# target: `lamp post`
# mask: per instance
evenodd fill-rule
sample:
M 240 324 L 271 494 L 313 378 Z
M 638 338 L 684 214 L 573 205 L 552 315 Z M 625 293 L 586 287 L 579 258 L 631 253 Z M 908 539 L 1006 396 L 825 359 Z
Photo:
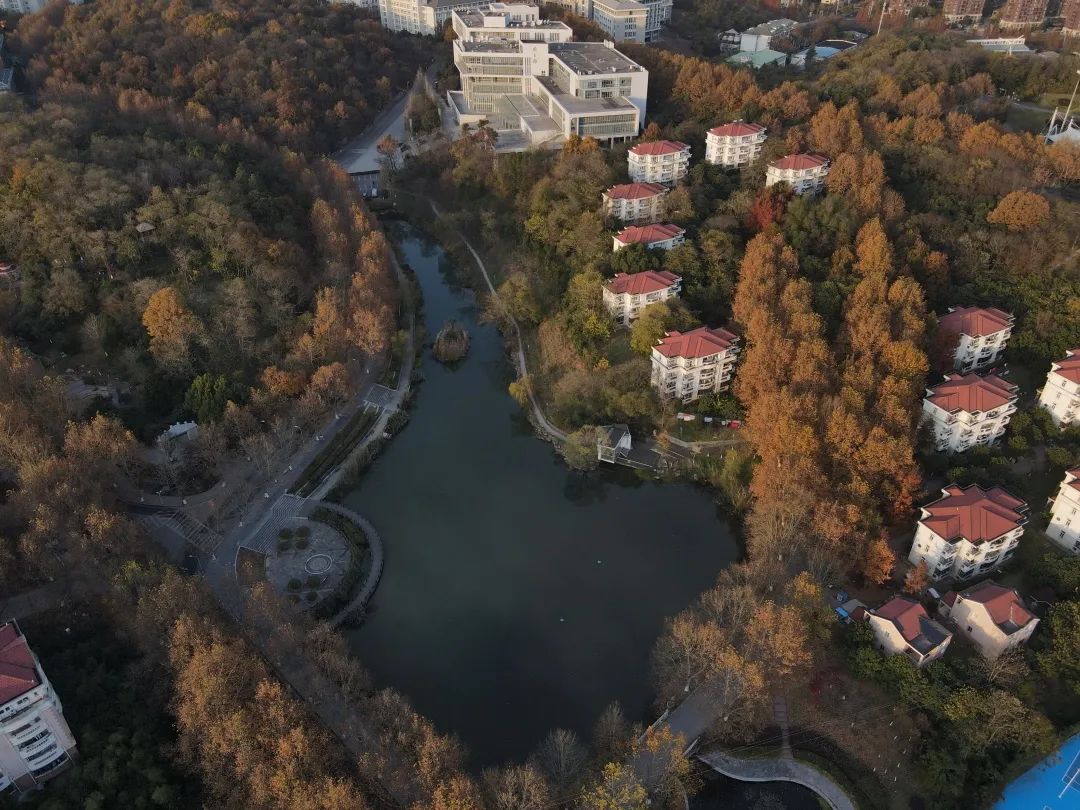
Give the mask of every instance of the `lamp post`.
M 886 10 L 887 4 L 887 0 L 882 0 L 882 7 L 881 12 L 879 18 L 879 22 L 876 33 L 878 36 L 881 33 L 883 24 L 884 17 Z
M 1063 131 L 1067 129 L 1069 125 L 1069 116 L 1077 94 L 1078 89 L 1080 89 L 1080 79 L 1078 78 L 1071 95 L 1069 104 L 1064 117 L 1062 125 Z M 1079 77 L 1080 77 L 1080 68 L 1076 72 Z

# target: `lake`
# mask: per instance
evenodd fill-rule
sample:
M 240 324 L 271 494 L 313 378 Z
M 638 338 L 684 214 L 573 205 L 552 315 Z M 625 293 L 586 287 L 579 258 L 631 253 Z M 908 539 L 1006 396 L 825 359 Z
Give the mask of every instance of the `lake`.
M 424 354 L 422 383 L 407 426 L 388 446 L 343 503 L 371 519 L 386 545 L 386 568 L 363 627 L 348 632 L 350 644 L 381 686 L 396 687 L 443 732 L 455 732 L 470 749 L 472 765 L 481 767 L 525 758 L 551 728 L 570 728 L 587 740 L 596 717 L 611 701 L 619 701 L 630 719 L 651 719 L 650 652 L 665 620 L 690 604 L 739 553 L 735 532 L 706 490 L 692 486 L 656 483 L 621 467 L 582 474 L 569 470 L 549 444 L 537 438 L 506 388 L 513 374 L 496 327 L 480 324 L 474 295 L 460 286 L 442 249 L 403 222 L 392 233 L 423 289 L 425 321 L 431 338 L 450 317 L 462 323 L 472 337 L 469 355 L 452 369 Z

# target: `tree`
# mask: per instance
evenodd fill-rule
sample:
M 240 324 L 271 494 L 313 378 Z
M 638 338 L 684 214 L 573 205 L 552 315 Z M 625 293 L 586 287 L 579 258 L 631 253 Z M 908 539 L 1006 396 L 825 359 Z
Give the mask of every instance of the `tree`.
M 389 172 L 396 172 L 399 168 L 399 159 L 401 144 L 390 134 L 385 134 L 378 142 L 376 146 L 376 150 L 380 156 L 380 162 Z
M 860 572 L 867 582 L 877 585 L 883 585 L 891 579 L 893 568 L 896 562 L 896 557 L 887 541 L 887 536 L 882 535 L 872 541 L 861 555 L 860 562 Z
M 1036 655 L 1040 669 L 1050 677 L 1060 681 L 1076 693 L 1080 695 L 1080 602 L 1070 601 L 1054 605 L 1046 622 L 1049 633 L 1049 647 Z
M 924 560 L 920 560 L 918 564 L 909 570 L 905 576 L 904 585 L 904 592 L 915 595 L 920 593 L 928 587 L 929 583 L 929 572 L 927 564 Z
M 1026 191 L 1018 190 L 1008 193 L 987 216 L 987 222 L 994 225 L 1000 225 L 1013 232 L 1023 232 L 1039 227 L 1047 221 L 1050 215 L 1050 205 L 1044 196 Z
M 629 765 L 611 762 L 605 765 L 598 781 L 584 793 L 581 799 L 581 807 L 585 810 L 648 810 L 648 795 L 645 788 L 638 779 Z
M 572 469 L 584 471 L 596 469 L 599 463 L 597 456 L 597 443 L 599 432 L 596 427 L 586 426 L 569 435 L 561 448 L 565 460 Z
M 808 642 L 807 628 L 797 609 L 791 605 L 778 606 L 770 599 L 759 605 L 758 610 L 753 614 L 745 629 L 749 656 L 763 666 L 767 666 L 778 678 L 785 678 L 810 663 L 812 656 Z
M 484 772 L 484 787 L 493 810 L 544 810 L 552 804 L 553 798 L 546 780 L 538 768 L 530 764 L 505 766 L 496 770 L 489 770 Z
M 195 418 L 197 422 L 204 425 L 218 418 L 223 412 L 229 398 L 228 383 L 224 375 L 201 374 L 194 379 L 185 395 L 184 406 Z
M 195 315 L 184 303 L 178 291 L 173 287 L 164 287 L 151 296 L 142 315 L 142 322 L 150 338 L 150 351 L 159 362 L 170 371 L 184 371 L 192 362 L 189 353 L 190 343 L 201 333 L 201 325 Z
M 547 735 L 531 759 L 546 775 L 557 796 L 564 795 L 573 788 L 578 779 L 585 764 L 587 756 L 585 750 L 574 733 L 564 729 L 555 729 Z

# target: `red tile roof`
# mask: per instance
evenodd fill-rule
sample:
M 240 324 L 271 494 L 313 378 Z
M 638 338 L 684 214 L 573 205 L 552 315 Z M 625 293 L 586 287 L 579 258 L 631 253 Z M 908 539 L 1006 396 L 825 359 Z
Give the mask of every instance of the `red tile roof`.
M 885 603 L 873 611 L 873 615 L 893 622 L 905 640 L 910 642 L 921 634 L 920 619 L 928 619 L 929 617 L 922 605 L 913 599 L 897 596 Z
M 955 591 L 948 591 L 944 596 L 941 601 L 946 605 L 950 607 L 954 605 L 958 595 Z
M 0 626 L 0 705 L 6 704 L 41 684 L 32 654 L 25 640 L 14 623 L 10 622 Z
M 624 229 L 617 234 L 615 238 L 620 242 L 626 245 L 638 243 L 647 245 L 672 239 L 685 233 L 684 229 L 672 224 L 653 224 L 644 226 L 631 226 Z
M 810 154 L 796 154 L 794 155 L 789 155 L 770 164 L 771 167 L 782 170 L 803 170 L 817 168 L 828 164 L 828 158 L 820 155 Z
M 736 121 L 709 130 L 709 134 L 719 137 L 744 136 L 761 134 L 766 131 L 765 127 L 758 124 L 751 124 L 740 121 Z
M 1068 485 L 1080 492 L 1080 466 L 1074 469 L 1066 471 L 1066 481 L 1070 476 L 1072 480 L 1068 481 Z
M 606 194 L 609 199 L 621 199 L 634 200 L 643 199 L 666 193 L 668 189 L 664 186 L 653 183 L 631 183 L 616 185 L 607 190 Z
M 1066 351 L 1066 358 L 1059 361 L 1055 361 L 1052 365 L 1052 372 L 1074 383 L 1080 384 L 1080 348 Z
M 995 624 L 1006 634 L 1010 634 L 1026 626 L 1035 617 L 1026 607 L 1015 590 L 1006 588 L 988 580 L 962 593 L 962 599 L 982 604 Z
M 632 274 L 618 273 L 605 285 L 608 290 L 615 294 L 628 294 L 635 295 L 661 291 L 680 281 L 681 277 L 666 271 L 644 271 Z
M 963 412 L 972 413 L 978 412 L 983 413 L 1002 407 L 1017 399 L 1017 387 L 992 374 L 984 377 L 972 373 L 967 375 L 949 374 L 944 382 L 928 390 L 927 397 L 928 401 L 945 411 L 951 413 Z
M 723 328 L 711 328 L 703 326 L 685 333 L 671 332 L 659 341 L 656 350 L 665 357 L 677 357 L 700 358 L 723 352 L 735 346 L 740 341 L 736 335 Z
M 991 541 L 1020 527 L 1026 520 L 1023 514 L 1027 505 L 998 486 L 987 490 L 973 484 L 965 488 L 953 485 L 943 490 L 944 496 L 922 508 L 927 514 L 919 522 L 947 541 L 964 539 L 973 544 Z
M 659 141 L 645 142 L 632 147 L 629 151 L 633 154 L 641 156 L 656 156 L 677 153 L 690 148 L 687 144 L 679 142 L 664 140 Z
M 1011 328 L 1014 319 L 1012 315 L 996 308 L 971 307 L 953 308 L 939 319 L 939 330 L 946 333 L 976 337 L 984 337 Z

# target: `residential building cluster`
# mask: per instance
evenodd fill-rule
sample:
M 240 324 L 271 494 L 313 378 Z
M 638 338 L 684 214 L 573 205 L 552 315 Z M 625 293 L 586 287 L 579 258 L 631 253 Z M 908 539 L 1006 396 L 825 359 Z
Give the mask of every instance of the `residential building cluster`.
M 928 424 L 937 450 L 941 452 L 963 452 L 976 445 L 994 445 L 1003 434 L 1016 408 L 1017 387 L 995 375 L 980 376 L 973 374 L 948 374 L 942 383 L 927 389 L 923 404 L 923 421 Z
M 1039 393 L 1039 404 L 1048 411 L 1057 427 L 1068 427 L 1080 424 L 1080 348 L 1068 350 L 1064 359 L 1053 362 L 1045 384 Z
M 553 0 L 554 4 L 593 21 L 614 41 L 651 42 L 660 37 L 663 27 L 671 19 L 673 0 Z M 439 36 L 446 24 L 452 22 L 454 14 L 483 10 L 489 5 L 490 0 L 376 0 L 382 25 L 390 30 L 433 36 Z M 355 4 L 367 7 L 375 7 L 375 0 L 363 0 Z M 0 0 L 0 9 L 4 2 L 44 2 L 44 0 Z
M 826 178 L 830 168 L 830 160 L 824 156 L 813 154 L 793 154 L 768 164 L 766 175 L 766 187 L 784 182 L 798 195 L 819 193 L 824 190 Z
M 604 285 L 602 293 L 604 304 L 611 313 L 622 325 L 627 326 L 640 315 L 643 309 L 651 304 L 663 302 L 678 297 L 681 290 L 681 277 L 666 271 L 645 271 L 632 274 L 618 273 Z
M 641 226 L 630 226 L 622 230 L 613 237 L 613 250 L 617 251 L 635 244 L 640 244 L 649 249 L 670 250 L 682 244 L 685 240 L 685 229 L 672 224 L 652 224 Z
M 454 63 L 461 77 L 461 90 L 448 93 L 448 100 L 459 125 L 469 127 L 485 122 L 499 133 L 500 147 L 510 149 L 531 146 L 557 146 L 572 135 L 591 137 L 608 145 L 637 137 L 645 117 L 648 82 L 648 71 L 616 50 L 613 43 L 572 42 L 572 32 L 563 22 L 540 19 L 537 7 L 523 4 L 486 3 L 482 9 L 453 12 L 453 28 L 458 37 L 453 44 Z
M 690 403 L 707 393 L 725 391 L 729 389 L 740 346 L 738 337 L 727 329 L 703 326 L 684 333 L 676 331 L 667 333 L 651 351 L 651 383 L 663 398 L 680 400 L 684 403 Z
M 1014 323 L 1014 316 L 999 309 L 972 306 L 952 308 L 939 319 L 938 340 L 943 352 L 943 364 L 961 372 L 967 372 L 993 366 L 999 362 L 1004 351 Z
M 1047 537 L 1064 551 L 1074 554 L 1080 554 L 1080 480 L 1080 467 L 1067 471 L 1058 491 L 1051 504 L 1051 513 L 1046 532 Z
M 711 164 L 734 169 L 740 169 L 750 165 L 760 156 L 767 137 L 767 129 L 759 124 L 736 121 L 708 130 L 706 137 L 706 161 Z
M 44 672 L 16 622 L 12 621 L 0 625 L 0 792 L 25 792 L 58 774 L 76 755 L 75 740 L 62 713 L 62 706 Z
M 657 183 L 630 183 L 613 186 L 603 193 L 603 208 L 605 215 L 632 224 L 646 224 L 656 222 L 663 218 L 666 209 L 665 199 L 670 190 L 665 186 Z
M 691 147 L 684 143 L 665 140 L 640 143 L 631 148 L 628 153 L 628 171 L 631 181 L 635 183 L 654 183 L 671 185 L 686 177 L 689 170 Z

